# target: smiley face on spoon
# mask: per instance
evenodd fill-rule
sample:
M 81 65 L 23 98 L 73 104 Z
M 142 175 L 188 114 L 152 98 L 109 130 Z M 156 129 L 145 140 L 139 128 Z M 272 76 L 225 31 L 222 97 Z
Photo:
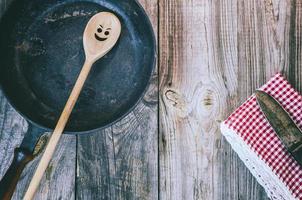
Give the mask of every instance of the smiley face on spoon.
M 116 43 L 121 33 L 121 23 L 116 15 L 109 12 L 100 12 L 92 17 L 86 27 L 84 32 L 83 39 L 83 44 L 87 60 L 95 61 L 100 58 L 108 52 Z
M 105 28 L 101 25 L 100 24 L 98 30 L 97 28 L 97 33 L 95 33 L 95 38 L 99 41 L 104 41 L 108 39 L 106 38 L 108 38 L 110 34 L 111 28 Z

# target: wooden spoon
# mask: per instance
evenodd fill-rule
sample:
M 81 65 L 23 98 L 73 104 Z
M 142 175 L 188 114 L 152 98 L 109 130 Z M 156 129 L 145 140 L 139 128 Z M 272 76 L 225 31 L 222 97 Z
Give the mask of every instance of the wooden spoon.
M 44 153 L 37 168 L 28 188 L 26 194 L 25 192 L 24 200 L 31 200 L 33 197 L 37 189 L 45 171 L 50 161 L 55 150 L 56 146 L 65 127 L 71 113 L 80 93 L 91 68 L 94 62 L 102 57 L 113 48 L 117 41 L 120 35 L 121 31 L 121 24 L 118 18 L 114 14 L 107 12 L 100 12 L 92 17 L 89 21 L 85 29 L 83 36 L 83 42 L 85 53 L 86 59 L 82 69 L 67 102 L 55 128 L 49 140 Z

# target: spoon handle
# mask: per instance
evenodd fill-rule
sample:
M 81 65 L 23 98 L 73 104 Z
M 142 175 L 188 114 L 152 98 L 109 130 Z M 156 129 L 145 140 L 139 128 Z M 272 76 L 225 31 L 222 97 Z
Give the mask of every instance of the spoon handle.
M 45 150 L 36 170 L 34 175 L 26 192 L 24 198 L 24 200 L 31 200 L 33 197 L 37 189 L 46 169 L 51 159 L 57 145 L 64 129 L 71 113 L 86 80 L 90 71 L 91 67 L 93 63 L 86 60 L 81 71 L 73 89 L 64 108 L 63 112 L 62 112 L 58 122 L 49 140 Z

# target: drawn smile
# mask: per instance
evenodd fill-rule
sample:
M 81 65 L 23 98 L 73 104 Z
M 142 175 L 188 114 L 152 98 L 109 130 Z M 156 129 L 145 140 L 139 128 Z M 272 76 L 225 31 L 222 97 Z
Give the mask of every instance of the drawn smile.
M 108 38 L 105 38 L 99 37 L 95 32 L 95 38 L 99 41 L 104 41 Z

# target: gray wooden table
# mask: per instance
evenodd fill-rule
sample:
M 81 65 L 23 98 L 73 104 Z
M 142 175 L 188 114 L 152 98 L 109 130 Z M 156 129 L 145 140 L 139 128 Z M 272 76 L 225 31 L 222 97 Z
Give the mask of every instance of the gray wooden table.
M 158 69 L 154 74 L 149 90 L 133 112 L 111 127 L 88 136 L 64 136 L 46 173 L 35 199 L 155 199 L 191 199 L 220 200 L 267 199 L 265 192 L 248 171 L 219 131 L 219 124 L 257 88 L 278 71 L 282 71 L 299 91 L 302 91 L 301 55 L 302 33 L 302 2 L 297 0 L 148 0 L 139 0 L 149 15 L 158 39 Z M 27 123 L 7 102 L 0 90 L 0 177 L 4 174 L 11 161 L 14 148 L 19 145 L 27 129 Z M 28 165 L 22 176 L 13 199 L 20 199 L 24 193 L 39 159 L 39 157 Z M 5 11 L 10 0 L 0 0 L 1 14 Z

